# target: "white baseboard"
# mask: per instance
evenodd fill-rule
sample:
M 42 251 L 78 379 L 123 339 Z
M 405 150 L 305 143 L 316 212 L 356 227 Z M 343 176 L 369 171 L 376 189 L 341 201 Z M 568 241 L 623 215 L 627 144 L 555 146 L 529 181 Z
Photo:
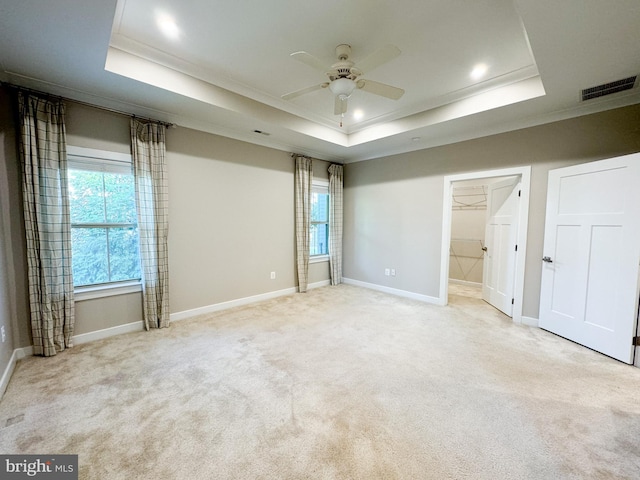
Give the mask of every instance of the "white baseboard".
M 24 358 L 28 356 L 32 356 L 33 354 L 33 347 L 31 346 L 27 346 L 29 347 L 24 347 L 16 349 L 13 354 L 16 354 L 16 360 L 19 360 Z
M 174 313 L 170 315 L 170 321 L 178 321 L 196 316 L 254 303 L 296 293 L 298 292 L 298 287 L 289 288 L 257 295 L 214 304 Z M 329 280 L 308 284 L 307 289 L 319 288 L 330 284 Z
M 325 280 L 323 281 L 317 282 L 310 284 L 308 284 L 307 288 L 310 289 L 318 288 L 326 286 L 328 286 L 331 284 L 330 280 Z
M 298 287 L 293 287 L 274 291 L 228 301 L 191 309 L 180 312 L 172 313 L 170 317 L 171 321 L 175 322 L 207 313 L 217 312 L 229 308 L 239 307 L 253 303 L 260 302 L 287 295 L 298 292 Z M 321 280 L 323 281 L 308 284 L 307 289 L 324 287 L 331 284 L 331 280 Z
M 343 283 L 379 291 L 428 303 L 441 305 L 441 301 L 438 297 L 434 297 L 407 291 L 370 283 L 360 281 L 343 277 Z
M 14 350 L 10 358 L 9 362 L 4 371 L 0 380 L 0 400 L 5 393 L 10 379 L 14 371 L 17 361 L 27 356 L 31 356 L 33 352 L 32 347 L 26 347 L 20 348 Z
M 535 327 L 539 327 L 539 321 L 537 318 L 522 316 L 521 319 L 521 323 L 524 325 Z
M 12 375 L 15 368 L 16 363 L 18 359 L 18 351 L 16 348 L 13 352 L 10 358 L 9 362 L 4 371 L 0 380 L 0 400 L 7 388 L 10 379 Z
M 200 315 L 245 305 L 286 295 L 292 294 L 297 292 L 297 288 L 294 287 L 285 289 L 233 300 L 205 306 L 174 313 L 170 314 L 170 322 L 178 321 Z
M 122 334 L 141 331 L 144 330 L 144 321 L 138 321 L 95 331 L 72 336 L 73 345 L 78 345 Z

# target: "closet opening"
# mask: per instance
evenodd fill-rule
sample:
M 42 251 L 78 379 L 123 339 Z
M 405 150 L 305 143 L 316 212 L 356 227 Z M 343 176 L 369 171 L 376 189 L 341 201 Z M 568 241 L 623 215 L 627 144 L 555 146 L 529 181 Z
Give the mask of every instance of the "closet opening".
M 530 166 L 446 176 L 444 180 L 442 247 L 441 256 L 440 303 L 445 306 L 448 302 L 449 288 L 454 294 L 483 299 L 509 316 L 517 323 L 522 322 L 522 309 L 527 236 L 530 177 Z

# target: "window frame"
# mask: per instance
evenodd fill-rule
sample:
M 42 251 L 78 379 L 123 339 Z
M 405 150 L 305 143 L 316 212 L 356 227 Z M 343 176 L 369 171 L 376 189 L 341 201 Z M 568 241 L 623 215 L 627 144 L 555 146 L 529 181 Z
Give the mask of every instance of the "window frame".
M 67 169 L 81 169 L 98 171 L 107 172 L 122 172 L 124 168 L 132 169 L 132 158 L 131 154 L 67 145 Z M 138 292 L 142 292 L 142 278 L 74 287 L 74 301 L 79 301 Z M 137 226 L 137 222 L 133 224 L 95 223 L 85 224 L 80 228 L 101 227 L 108 227 Z
M 320 193 L 325 194 L 329 196 L 329 183 L 327 180 L 313 179 L 311 193 Z M 329 254 L 324 254 L 312 255 L 309 252 L 309 264 L 314 263 L 325 262 L 329 261 Z M 309 219 L 309 227 L 311 230 L 311 226 L 317 224 L 326 224 L 329 231 L 331 227 L 329 221 L 329 212 L 327 208 L 327 218 L 326 222 L 315 222 Z M 328 250 L 328 244 L 327 246 L 327 252 Z

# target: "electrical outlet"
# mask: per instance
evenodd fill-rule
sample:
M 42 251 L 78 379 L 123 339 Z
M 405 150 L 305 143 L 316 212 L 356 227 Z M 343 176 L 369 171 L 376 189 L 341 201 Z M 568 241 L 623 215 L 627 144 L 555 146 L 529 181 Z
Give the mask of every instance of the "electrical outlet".
M 396 271 L 395 269 L 391 269 L 391 276 L 395 276 L 394 277 L 396 276 Z
M 271 272 L 270 277 L 272 280 L 275 279 L 276 279 L 276 272 Z
M 2 343 L 4 343 L 6 339 L 5 327 L 4 325 L 0 327 L 0 331 Z
M 384 274 L 386 275 L 384 276 L 390 276 L 390 270 L 389 268 L 385 268 Z

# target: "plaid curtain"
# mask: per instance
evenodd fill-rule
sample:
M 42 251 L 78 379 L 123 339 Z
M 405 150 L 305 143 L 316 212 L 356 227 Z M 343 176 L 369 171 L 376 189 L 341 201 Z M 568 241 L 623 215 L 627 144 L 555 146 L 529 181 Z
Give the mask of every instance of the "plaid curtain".
M 144 123 L 133 118 L 131 122 L 131 142 L 134 171 L 141 259 L 143 292 L 143 308 L 145 329 L 169 327 L 169 283 L 168 260 L 168 184 L 165 155 L 165 126 L 157 123 Z
M 299 292 L 307 292 L 310 242 L 310 216 L 312 185 L 312 160 L 301 156 L 297 156 L 295 166 L 295 223 L 296 245 L 296 258 Z
M 343 221 L 343 165 L 332 164 L 328 169 L 329 175 L 329 257 L 331 284 L 336 285 L 342 283 L 342 243 Z
M 65 108 L 62 101 L 45 99 L 29 94 L 18 92 L 18 102 L 20 129 L 19 150 L 22 166 L 22 182 L 26 239 L 27 261 L 33 349 L 35 355 L 51 356 L 71 346 L 74 326 L 74 293 L 71 257 L 71 233 L 68 194 L 65 122 L 64 118 Z

